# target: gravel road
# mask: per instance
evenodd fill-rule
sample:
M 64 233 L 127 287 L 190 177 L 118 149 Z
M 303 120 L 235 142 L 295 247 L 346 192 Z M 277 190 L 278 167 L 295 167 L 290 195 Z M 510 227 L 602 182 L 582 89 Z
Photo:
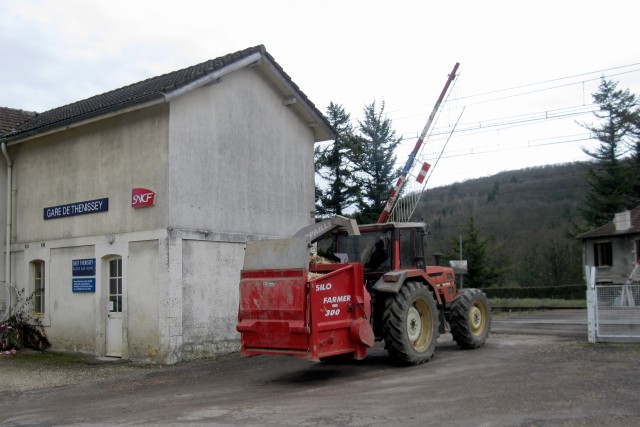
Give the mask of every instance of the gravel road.
M 371 350 L 365 360 L 330 363 L 313 363 L 294 358 L 262 356 L 244 359 L 236 354 L 168 366 L 153 366 L 128 363 L 107 363 L 91 358 L 68 355 L 25 355 L 0 358 L 0 425 L 204 425 L 299 426 L 303 425 L 518 426 L 640 426 L 640 374 L 640 344 L 587 344 L 586 339 L 586 320 L 582 313 L 570 312 L 560 319 L 549 314 L 521 314 L 508 321 L 498 319 L 486 346 L 474 351 L 459 350 L 448 333 L 440 337 L 434 360 L 416 367 L 400 368 L 390 363 L 385 351 L 379 346 Z

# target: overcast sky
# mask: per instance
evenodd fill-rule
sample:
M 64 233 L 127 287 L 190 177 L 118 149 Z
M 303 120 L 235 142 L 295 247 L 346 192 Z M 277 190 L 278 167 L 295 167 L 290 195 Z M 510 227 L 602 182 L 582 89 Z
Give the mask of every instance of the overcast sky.
M 422 129 L 447 76 L 456 62 L 461 63 L 456 95 L 465 109 L 428 186 L 435 186 L 512 169 L 587 159 L 580 149 L 594 146 L 587 132 L 575 122 L 592 122 L 591 95 L 603 75 L 620 82 L 620 86 L 640 95 L 640 50 L 637 31 L 640 3 L 632 1 L 425 1 L 332 0 L 316 1 L 246 1 L 50 0 L 0 0 L 0 106 L 40 112 L 261 43 L 323 113 L 330 101 L 343 105 L 355 121 L 361 118 L 364 105 L 382 101 L 398 135 L 407 137 L 398 153 L 401 165 Z

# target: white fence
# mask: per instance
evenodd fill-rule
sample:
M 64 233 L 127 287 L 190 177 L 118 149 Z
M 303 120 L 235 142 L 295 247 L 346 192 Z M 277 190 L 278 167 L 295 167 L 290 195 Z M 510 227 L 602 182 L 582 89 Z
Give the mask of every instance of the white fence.
M 636 284 L 599 285 L 595 284 L 595 267 L 587 268 L 587 299 L 589 334 L 589 342 L 607 341 L 612 342 L 640 342 L 640 285 Z

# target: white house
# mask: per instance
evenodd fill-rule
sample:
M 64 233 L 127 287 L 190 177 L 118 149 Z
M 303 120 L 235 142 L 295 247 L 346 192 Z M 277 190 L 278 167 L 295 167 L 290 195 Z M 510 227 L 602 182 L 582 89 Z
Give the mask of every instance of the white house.
M 0 261 L 1 280 L 15 291 L 21 289 L 34 294 L 34 314 L 42 321 L 53 350 L 70 350 L 131 359 L 169 363 L 235 349 L 239 275 L 246 240 L 288 236 L 314 221 L 314 143 L 335 137 L 330 124 L 261 45 L 183 69 L 156 77 L 33 116 L 29 112 L 1 132 L 0 197 L 7 205 L 0 210 L 0 237 L 5 254 Z
M 624 284 L 627 280 L 640 256 L 640 205 L 632 209 L 616 213 L 612 221 L 592 230 L 588 231 L 577 236 L 583 243 L 583 257 L 584 265 L 596 266 L 596 281 L 601 284 Z

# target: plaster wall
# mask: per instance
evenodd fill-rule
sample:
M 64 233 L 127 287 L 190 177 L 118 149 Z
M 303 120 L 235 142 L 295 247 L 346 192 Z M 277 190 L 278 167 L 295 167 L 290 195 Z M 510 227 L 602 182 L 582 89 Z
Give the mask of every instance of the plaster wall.
M 21 301 L 33 293 L 32 262 L 37 260 L 45 262 L 45 314 L 37 316 L 41 322 L 54 350 L 83 352 L 99 355 L 105 354 L 107 305 L 109 284 L 108 277 L 108 262 L 116 256 L 123 259 L 123 357 L 137 360 L 163 362 L 169 349 L 162 346 L 160 338 L 160 310 L 167 301 L 161 298 L 160 239 L 152 237 L 162 235 L 162 231 L 151 232 L 120 234 L 115 243 L 109 243 L 103 238 L 79 238 L 62 241 L 45 242 L 40 245 L 27 245 L 21 250 L 13 250 L 12 257 L 15 281 L 20 284 Z M 72 292 L 72 260 L 96 258 L 95 292 Z M 22 306 L 28 310 L 32 308 L 34 302 L 28 301 Z
M 6 209 L 7 177 L 7 165 L 3 155 L 0 154 L 0 287 L 5 279 L 5 268 L 6 238 Z M 0 301 L 0 305 L 4 302 Z M 0 313 L 2 310 L 0 307 Z M 2 298 L 1 293 L 0 298 Z
M 159 278 L 159 241 L 129 242 L 129 248 L 127 288 L 127 336 L 129 357 L 133 359 L 145 359 L 161 361 L 164 353 L 160 347 L 159 332 L 159 308 L 161 303 L 160 299 Z
M 47 336 L 52 344 L 54 349 L 89 352 L 93 352 L 96 346 L 95 325 L 95 293 L 72 293 L 72 261 L 76 259 L 93 258 L 95 249 L 90 245 L 70 248 L 55 248 L 50 250 L 48 262 L 45 262 L 45 268 L 49 272 L 44 277 L 49 279 L 45 283 L 45 316 L 42 320 L 46 328 Z M 54 324 L 57 327 L 49 327 Z
M 636 249 L 640 235 L 628 235 L 622 236 L 587 240 L 584 244 L 585 265 L 595 265 L 594 252 L 594 244 L 601 242 L 611 242 L 612 246 L 612 255 L 613 257 L 611 266 L 601 267 L 597 267 L 597 280 L 602 281 L 616 283 L 620 284 L 625 282 L 632 270 L 635 262 L 640 255 L 636 254 Z
M 166 226 L 167 202 L 166 198 L 168 119 L 168 105 L 160 105 L 142 110 L 132 112 L 22 143 L 9 148 L 14 161 L 14 173 L 13 182 L 15 211 L 20 214 L 14 216 L 13 241 L 18 243 L 114 233 L 155 229 Z M 44 220 L 44 209 L 49 207 L 109 197 L 109 212 Z M 150 188 L 157 193 L 156 206 L 152 209 L 131 209 L 131 190 L 135 187 Z
M 26 282 L 28 277 L 28 269 L 24 267 L 27 262 L 24 251 L 13 251 L 12 249 L 11 257 L 12 281 L 14 285 L 11 296 L 14 311 L 18 295 L 16 291 L 20 291 L 24 289 L 24 292 L 30 293 L 29 287 Z
M 282 97 L 255 69 L 246 68 L 224 77 L 220 83 L 205 87 L 177 98 L 171 102 L 169 133 L 169 199 L 169 223 L 171 227 L 278 236 L 288 235 L 313 222 L 314 192 L 313 133 L 292 110 L 282 104 Z
M 211 355 L 217 353 L 238 350 L 239 335 L 235 329 L 237 320 L 239 272 L 243 264 L 244 244 L 237 243 L 183 240 L 183 266 L 182 270 L 183 284 L 182 290 L 184 307 L 183 312 L 183 357 L 187 359 Z

